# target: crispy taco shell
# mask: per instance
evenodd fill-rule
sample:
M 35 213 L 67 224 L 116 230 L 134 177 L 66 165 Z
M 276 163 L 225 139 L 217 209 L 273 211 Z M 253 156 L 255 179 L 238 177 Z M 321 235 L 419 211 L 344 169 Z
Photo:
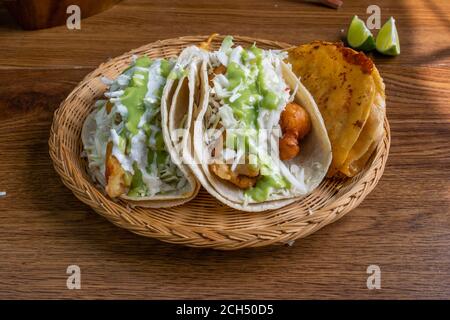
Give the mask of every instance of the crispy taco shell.
M 331 143 L 333 152 L 333 160 L 328 173 L 329 177 L 340 172 L 348 176 L 353 176 L 363 168 L 378 144 L 382 137 L 383 123 L 385 111 L 385 101 L 384 84 L 376 68 L 370 59 L 363 54 L 346 47 L 339 43 L 333 43 L 320 41 L 313 42 L 290 49 L 288 60 L 292 65 L 294 72 L 313 96 L 323 117 Z

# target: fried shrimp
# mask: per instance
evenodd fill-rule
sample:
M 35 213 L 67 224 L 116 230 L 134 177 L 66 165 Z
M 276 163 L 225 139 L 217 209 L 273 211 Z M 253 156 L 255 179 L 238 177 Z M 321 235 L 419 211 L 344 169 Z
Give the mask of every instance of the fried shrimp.
M 311 128 L 311 122 L 308 114 L 305 109 L 296 103 L 291 102 L 287 104 L 285 108 L 281 114 L 280 121 L 280 125 L 283 133 L 289 132 L 295 135 L 299 139 L 301 139 L 308 134 Z
M 107 144 L 106 156 L 105 171 L 106 183 L 107 181 L 106 188 L 105 188 L 108 195 L 113 198 L 121 195 L 125 193 L 127 188 L 126 179 L 126 172 L 124 171 L 116 157 L 112 155 L 112 141 Z
M 252 187 L 256 184 L 258 173 L 256 176 L 252 177 L 242 174 L 237 173 L 236 171 L 232 171 L 230 165 L 223 163 L 216 162 L 209 165 L 210 170 L 216 175 L 222 179 L 230 182 L 238 187 L 242 189 L 246 189 Z
M 308 134 L 311 129 L 311 122 L 308 114 L 304 108 L 297 104 L 292 102 L 287 104 L 280 117 L 280 125 L 283 135 L 279 142 L 280 160 L 290 160 L 297 156 L 300 151 L 299 140 Z
M 285 160 L 290 160 L 294 158 L 300 152 L 300 148 L 299 143 L 297 138 L 293 133 L 289 132 L 285 133 L 279 142 L 279 145 L 280 159 L 284 161 Z

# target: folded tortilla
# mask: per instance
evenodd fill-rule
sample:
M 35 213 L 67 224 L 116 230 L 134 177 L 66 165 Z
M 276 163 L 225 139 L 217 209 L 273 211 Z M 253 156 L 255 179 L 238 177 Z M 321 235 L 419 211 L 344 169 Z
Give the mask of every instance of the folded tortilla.
M 196 97 L 191 94 L 196 91 L 191 90 L 190 102 L 187 106 L 175 100 L 181 96 L 175 94 L 172 106 L 169 112 L 168 125 L 169 131 L 167 135 L 174 145 L 179 145 L 171 150 L 177 150 L 178 157 L 188 165 L 198 180 L 207 191 L 221 202 L 233 208 L 244 211 L 261 211 L 283 207 L 308 194 L 316 188 L 324 178 L 331 162 L 331 147 L 322 117 L 312 97 L 291 71 L 289 66 L 282 62 L 284 54 L 275 51 L 268 53 L 275 64 L 281 78 L 286 87 L 292 100 L 302 106 L 309 115 L 311 122 L 311 130 L 301 142 L 301 151 L 296 157 L 288 161 L 280 161 L 277 151 L 269 155 L 261 151 L 258 160 L 261 165 L 260 173 L 257 179 L 279 179 L 275 184 L 270 186 L 263 199 L 252 196 L 260 191 L 251 192 L 259 187 L 258 180 L 253 187 L 242 189 L 212 173 L 209 165 L 214 161 L 211 149 L 209 132 L 212 127 L 211 122 L 211 91 L 208 76 L 211 72 L 211 65 L 215 63 L 211 58 L 211 53 L 205 52 L 198 54 L 199 62 L 200 95 Z M 181 140 L 181 145 L 173 132 L 184 125 L 184 129 L 189 128 Z M 268 111 L 265 117 L 278 117 L 286 105 L 280 105 L 276 111 Z M 179 120 L 182 114 L 192 115 L 189 125 Z M 276 134 L 268 133 L 265 143 L 279 138 Z M 227 50 L 231 50 L 228 37 L 222 46 L 228 46 Z M 270 129 L 279 129 L 277 120 Z
M 322 41 L 315 41 L 289 49 L 288 62 L 292 64 L 294 73 L 299 77 L 314 98 L 323 117 L 331 143 L 333 152 L 333 159 L 328 174 L 330 176 L 344 174 L 351 177 L 360 172 L 364 167 L 383 136 L 383 124 L 385 113 L 385 87 L 377 69 L 371 60 L 364 53 L 345 47 L 340 43 L 333 43 Z
M 178 83 L 185 82 L 186 76 L 175 68 L 177 61 L 161 59 L 152 60 L 145 56 L 137 59 L 115 80 L 104 79 L 109 88 L 105 95 L 106 99 L 97 101 L 94 111 L 85 120 L 81 135 L 88 162 L 91 175 L 105 190 L 110 197 L 120 199 L 137 206 L 159 208 L 180 205 L 194 198 L 198 192 L 200 186 L 189 168 L 181 163 L 175 163 L 170 150 L 171 146 L 166 144 L 163 131 L 164 126 L 162 118 L 166 112 L 165 108 L 172 103 L 173 96 Z
M 376 92 L 374 100 L 371 106 L 369 115 L 366 122 L 363 127 L 358 139 L 352 147 L 344 163 L 340 169 L 340 171 L 347 176 L 352 177 L 359 173 L 363 169 L 383 137 L 384 127 L 384 120 L 386 111 L 385 94 L 385 87 L 382 79 L 377 69 L 374 67 L 372 75 L 376 88 L 375 92 Z

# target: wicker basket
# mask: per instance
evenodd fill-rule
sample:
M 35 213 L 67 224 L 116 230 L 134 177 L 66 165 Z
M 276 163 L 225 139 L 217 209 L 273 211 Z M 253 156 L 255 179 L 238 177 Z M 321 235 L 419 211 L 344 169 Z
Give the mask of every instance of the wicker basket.
M 352 179 L 327 179 L 309 196 L 281 209 L 257 213 L 240 212 L 223 205 L 202 189 L 194 200 L 182 206 L 162 209 L 148 209 L 137 207 L 132 207 L 121 201 L 112 201 L 93 182 L 87 172 L 87 163 L 80 155 L 82 151 L 80 133 L 84 120 L 92 108 L 94 101 L 100 97 L 106 89 L 100 80 L 100 76 L 115 77 L 130 63 L 132 54 L 146 54 L 151 57 L 174 57 L 185 47 L 205 40 L 207 36 L 191 36 L 158 41 L 144 46 L 104 63 L 86 77 L 68 96 L 55 113 L 49 140 L 50 155 L 55 167 L 63 182 L 81 201 L 89 205 L 98 213 L 116 225 L 141 235 L 158 239 L 167 242 L 197 247 L 206 247 L 225 250 L 290 243 L 294 240 L 304 237 L 335 221 L 360 204 L 363 200 L 376 185 L 382 175 L 388 155 L 390 143 L 390 134 L 388 120 L 384 121 L 384 136 L 366 169 Z M 255 41 L 261 48 L 288 48 L 288 44 L 271 41 L 235 36 L 235 42 L 245 45 L 251 45 Z M 218 37 L 213 43 L 213 47 L 219 47 L 222 38 Z

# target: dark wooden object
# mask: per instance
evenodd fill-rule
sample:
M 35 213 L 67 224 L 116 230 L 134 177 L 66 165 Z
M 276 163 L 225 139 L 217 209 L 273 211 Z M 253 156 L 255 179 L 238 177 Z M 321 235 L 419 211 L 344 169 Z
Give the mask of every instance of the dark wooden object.
M 68 17 L 67 8 L 71 5 L 75 5 L 79 6 L 82 19 L 104 11 L 122 0 L 40 0 L 2 0 L 6 7 L 23 29 L 29 30 L 42 29 L 65 24 Z

